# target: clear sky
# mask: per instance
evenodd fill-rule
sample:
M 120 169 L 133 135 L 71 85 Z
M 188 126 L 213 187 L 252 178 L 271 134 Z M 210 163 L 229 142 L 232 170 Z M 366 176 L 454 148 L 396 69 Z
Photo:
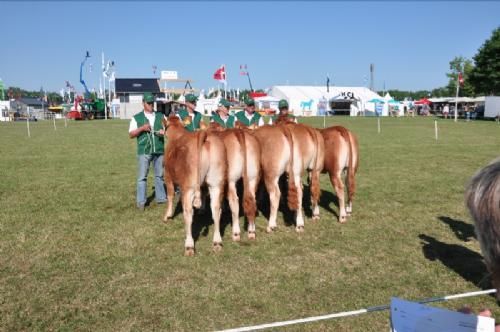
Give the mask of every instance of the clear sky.
M 87 49 L 91 55 L 92 72 L 86 67 L 84 77 L 89 88 L 97 87 L 102 50 L 106 57 L 115 61 L 118 78 L 153 77 L 152 65 L 156 65 L 159 70 L 177 70 L 181 78 L 192 78 L 194 88 L 205 89 L 218 85 L 212 77 L 215 70 L 222 64 L 226 64 L 229 88 L 248 88 L 247 77 L 239 75 L 239 64 L 247 64 L 254 88 L 265 88 L 280 84 L 302 85 L 325 84 L 327 72 L 333 84 L 340 86 L 363 86 L 369 74 L 369 63 L 375 63 L 375 89 L 397 89 L 406 90 L 430 89 L 446 85 L 450 59 L 459 55 L 472 58 L 483 43 L 500 24 L 500 2 L 461 1 L 425 2 L 390 1 L 386 2 L 299 2 L 295 1 L 263 2 L 116 2 L 1 2 L 0 6 L 2 33 L 0 57 L 0 76 L 6 85 L 38 90 L 41 86 L 51 91 L 59 91 L 68 79 L 80 92 L 79 67 Z

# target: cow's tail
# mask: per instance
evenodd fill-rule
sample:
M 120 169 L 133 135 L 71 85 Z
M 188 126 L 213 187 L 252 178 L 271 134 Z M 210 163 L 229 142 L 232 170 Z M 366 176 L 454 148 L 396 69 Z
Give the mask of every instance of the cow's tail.
M 197 149 L 198 153 L 196 181 L 193 202 L 193 207 L 200 208 L 202 204 L 201 195 L 201 177 L 202 159 L 203 145 L 207 138 L 207 131 L 197 131 Z
M 320 150 L 320 143 L 318 137 L 321 134 L 313 128 L 306 127 L 310 135 L 311 136 L 316 147 L 316 154 L 313 165 L 311 175 L 311 182 L 310 186 L 311 194 L 311 198 L 313 202 L 319 202 L 320 193 L 319 174 L 322 170 L 317 168 L 323 167 L 319 165 L 322 152 Z
M 243 154 L 243 175 L 242 173 L 243 181 L 243 206 L 245 214 L 249 220 L 254 220 L 256 212 L 256 203 L 254 198 L 250 190 L 247 161 L 248 159 L 245 134 L 244 130 L 239 130 L 235 130 L 235 132 L 238 140 L 241 147 L 241 150 Z
M 355 175 L 357 170 L 358 164 L 359 155 L 357 149 L 357 144 L 355 144 L 355 139 L 353 135 L 349 130 L 344 127 L 340 126 L 333 127 L 337 130 L 347 143 L 349 152 L 348 150 L 349 158 L 347 171 L 348 191 L 348 201 L 351 202 L 355 192 L 356 187 L 355 182 Z M 356 149 L 356 160 L 354 160 L 354 149 Z
M 298 198 L 298 193 L 297 188 L 295 184 L 294 173 L 294 147 L 293 136 L 289 127 L 285 124 L 281 126 L 281 127 L 284 134 L 290 146 L 290 155 L 288 169 L 288 206 L 290 210 L 297 210 L 299 205 Z

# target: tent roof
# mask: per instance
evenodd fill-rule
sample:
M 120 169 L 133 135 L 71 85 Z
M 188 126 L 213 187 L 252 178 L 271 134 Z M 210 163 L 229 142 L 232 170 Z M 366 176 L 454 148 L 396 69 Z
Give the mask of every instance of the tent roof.
M 280 98 L 278 98 L 271 96 L 263 96 L 261 97 L 257 97 L 253 99 L 257 102 L 279 102 L 280 100 Z
M 151 78 L 120 78 L 122 79 L 117 78 L 115 81 L 116 93 L 141 93 L 148 92 L 157 94 L 160 93 L 159 85 L 157 79 Z
M 329 88 L 329 92 L 326 91 L 326 86 L 273 86 L 270 90 L 269 95 L 279 99 L 284 98 L 289 100 L 292 99 L 299 99 L 304 101 L 312 99 L 317 100 L 324 98 L 328 100 L 340 97 L 347 99 L 351 99 L 351 96 L 347 94 L 351 92 L 354 99 L 369 100 L 375 98 L 383 99 L 377 93 L 372 91 L 365 87 L 344 87 L 334 86 Z

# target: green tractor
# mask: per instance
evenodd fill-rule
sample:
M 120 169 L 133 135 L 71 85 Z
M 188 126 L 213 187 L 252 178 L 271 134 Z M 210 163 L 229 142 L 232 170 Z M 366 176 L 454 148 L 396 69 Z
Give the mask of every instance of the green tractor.
M 98 98 L 94 98 L 92 97 L 91 99 L 87 100 L 82 103 L 82 118 L 85 119 L 91 120 L 92 119 L 101 119 L 105 118 L 105 104 L 104 99 Z

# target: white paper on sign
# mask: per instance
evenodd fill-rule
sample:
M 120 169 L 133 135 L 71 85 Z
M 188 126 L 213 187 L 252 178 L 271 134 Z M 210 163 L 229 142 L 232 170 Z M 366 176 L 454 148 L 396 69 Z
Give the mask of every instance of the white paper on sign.
M 472 315 L 429 306 L 396 298 L 391 298 L 391 323 L 393 332 L 494 332 L 495 326 L 495 320 L 492 318 Z

